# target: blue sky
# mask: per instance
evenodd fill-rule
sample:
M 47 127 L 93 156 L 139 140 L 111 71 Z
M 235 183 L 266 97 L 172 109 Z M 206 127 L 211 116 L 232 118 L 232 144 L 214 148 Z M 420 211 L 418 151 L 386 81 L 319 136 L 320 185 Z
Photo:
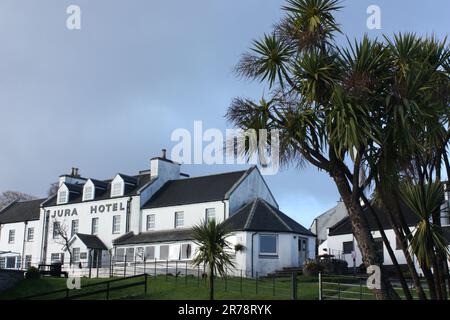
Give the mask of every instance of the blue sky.
M 170 141 L 170 133 L 177 128 L 193 129 L 194 120 L 202 120 L 205 128 L 227 129 L 224 115 L 233 97 L 244 96 L 260 98 L 266 86 L 236 78 L 232 72 L 232 68 L 254 39 L 271 30 L 271 26 L 280 18 L 283 1 L 241 0 L 120 0 L 28 0 L 0 0 L 0 146 L 0 190 L 18 190 L 38 196 L 45 195 L 48 185 L 76 165 L 84 176 L 108 178 L 119 172 L 132 174 L 149 167 L 149 158 L 159 154 L 161 148 L 171 149 L 175 143 Z M 436 33 L 441 38 L 448 34 L 450 5 L 448 0 L 412 1 L 347 0 L 337 18 L 347 36 L 352 39 L 367 33 L 372 37 L 400 31 L 412 31 L 422 34 Z M 312 167 L 301 169 L 291 168 L 266 178 L 283 211 L 308 227 L 315 216 L 333 206 L 340 197 L 330 177 Z M 73 3 L 82 9 L 81 30 L 71 31 L 66 28 L 66 8 Z M 366 28 L 366 9 L 371 3 L 381 7 L 382 29 L 373 31 Z M 188 165 L 182 169 L 189 174 L 196 175 L 239 169 L 235 166 Z

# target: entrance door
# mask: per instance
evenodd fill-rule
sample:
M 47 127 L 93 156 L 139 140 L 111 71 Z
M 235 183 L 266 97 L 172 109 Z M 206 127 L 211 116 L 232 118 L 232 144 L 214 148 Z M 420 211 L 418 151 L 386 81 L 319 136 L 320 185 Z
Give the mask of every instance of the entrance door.
M 102 251 L 100 250 L 93 250 L 92 259 L 92 267 L 94 268 L 101 267 L 102 263 Z M 98 263 L 98 267 L 97 265 Z
M 308 239 L 299 237 L 298 242 L 298 252 L 299 266 L 302 267 L 306 261 L 307 257 L 307 249 Z

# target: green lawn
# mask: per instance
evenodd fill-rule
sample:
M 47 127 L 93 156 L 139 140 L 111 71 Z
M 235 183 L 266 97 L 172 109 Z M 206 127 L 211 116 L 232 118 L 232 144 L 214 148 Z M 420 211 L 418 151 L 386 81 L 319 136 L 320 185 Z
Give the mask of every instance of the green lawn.
M 110 299 L 140 299 L 163 300 L 199 300 L 208 299 L 208 285 L 205 279 L 190 276 L 186 277 L 161 276 L 155 277 L 149 276 L 147 294 L 145 294 L 143 285 L 118 290 L 110 292 Z M 278 299 L 287 300 L 292 299 L 292 284 L 290 278 L 266 278 L 257 280 L 236 278 L 216 278 L 215 299 L 224 300 L 228 299 L 235 300 L 274 300 Z M 366 287 L 364 279 L 360 282 L 351 277 L 323 276 L 323 299 L 360 299 L 367 300 L 374 299 L 373 293 Z M 0 299 L 15 299 L 32 295 L 66 288 L 66 279 L 45 277 L 38 280 L 23 280 L 14 288 L 0 295 Z M 311 277 L 299 276 L 297 286 L 297 300 L 318 300 L 319 294 L 318 277 Z M 106 288 L 105 284 L 89 287 L 87 285 L 105 282 L 109 279 L 81 278 L 81 290 L 71 290 L 70 295 L 92 292 Z M 113 278 L 122 280 L 110 284 L 110 288 L 143 281 L 144 277 L 131 279 Z M 65 292 L 55 294 L 37 298 L 39 299 L 59 299 L 65 297 Z M 84 297 L 81 299 L 106 299 L 105 292 Z M 398 288 L 399 295 L 403 296 L 402 290 Z
M 170 300 L 184 299 L 195 300 L 208 299 L 208 286 L 205 280 L 194 277 L 182 277 L 176 278 L 172 276 L 160 276 L 156 278 L 148 277 L 148 292 L 144 295 L 144 286 L 139 286 L 110 292 L 110 299 L 137 299 Z M 227 278 L 227 280 L 219 278 L 216 282 L 216 299 L 253 299 L 257 300 L 292 299 L 291 278 L 263 279 L 256 280 L 252 279 L 242 279 L 242 286 L 240 278 Z M 22 297 L 66 288 L 66 279 L 62 279 L 45 277 L 39 280 L 23 280 L 14 288 L 0 295 L 0 299 L 14 299 Z M 297 288 L 297 298 L 303 300 L 318 300 L 318 284 L 316 278 L 299 277 Z M 105 288 L 105 285 L 86 288 L 85 285 L 106 281 L 106 279 L 97 279 L 81 278 L 81 290 L 71 290 L 70 294 L 84 293 Z M 144 277 L 136 279 L 127 279 L 110 284 L 111 288 L 133 282 L 142 281 Z M 56 299 L 65 297 L 65 293 L 59 293 L 39 298 L 40 299 Z M 105 299 L 105 293 L 88 296 L 83 299 Z

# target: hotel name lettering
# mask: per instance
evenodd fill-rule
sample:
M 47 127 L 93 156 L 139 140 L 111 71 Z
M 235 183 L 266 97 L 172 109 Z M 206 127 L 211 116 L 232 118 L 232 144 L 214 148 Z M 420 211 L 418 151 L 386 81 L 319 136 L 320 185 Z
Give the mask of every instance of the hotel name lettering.
M 105 213 L 114 212 L 125 211 L 126 208 L 123 202 L 115 202 L 117 203 L 113 203 L 101 205 L 91 205 L 90 208 L 90 214 Z M 51 218 L 61 217 L 72 216 L 77 216 L 78 214 L 77 208 L 72 208 L 74 209 L 62 209 L 54 210 L 52 214 L 51 213 Z

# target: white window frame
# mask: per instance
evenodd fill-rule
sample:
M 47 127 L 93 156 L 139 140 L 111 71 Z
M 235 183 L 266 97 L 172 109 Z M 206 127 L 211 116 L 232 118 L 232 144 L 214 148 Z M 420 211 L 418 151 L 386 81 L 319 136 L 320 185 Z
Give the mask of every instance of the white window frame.
M 156 246 L 146 246 L 144 250 L 144 255 L 146 260 L 155 260 L 156 256 Z M 147 257 L 148 255 L 148 251 L 151 249 L 153 249 L 153 257 L 151 258 Z
M 121 216 L 119 215 L 114 215 L 112 220 L 112 233 L 115 234 L 119 234 L 120 232 Z
M 79 247 L 74 247 L 76 248 L 72 248 L 73 262 L 74 263 L 79 263 L 80 261 L 80 257 L 81 251 Z
M 79 228 L 79 220 L 77 219 L 75 219 L 71 221 L 71 237 L 75 235 L 77 232 L 78 234 Z M 77 230 L 74 230 L 75 229 Z
M 122 181 L 113 181 L 111 187 L 111 197 L 118 197 L 123 196 L 124 190 L 124 182 Z
M 259 237 L 259 255 L 262 256 L 278 256 L 279 248 L 279 238 L 278 234 L 260 234 Z M 276 242 L 276 247 L 275 245 L 276 252 L 262 252 L 261 249 L 261 238 L 264 237 L 274 237 Z
M 65 189 L 58 191 L 58 204 L 64 204 L 68 203 L 69 193 L 69 191 Z
M 214 219 L 215 221 L 216 219 L 216 209 L 214 208 L 206 208 L 205 211 L 205 222 L 208 223 L 209 223 L 210 220 Z M 212 218 L 212 219 L 210 217 L 211 212 L 210 212 L 208 211 L 212 211 L 212 212 L 214 215 Z
M 98 234 L 98 232 L 99 218 L 97 217 L 93 217 L 91 220 L 91 234 L 94 235 Z M 96 222 L 94 225 L 94 221 L 96 221 Z M 94 231 L 94 226 L 95 226 L 95 230 Z
M 149 214 L 148 216 L 147 214 L 146 225 L 146 230 L 149 231 L 154 230 L 155 228 L 156 215 L 154 214 Z M 151 220 L 151 217 L 153 221 L 149 221 Z
M 168 260 L 170 253 L 170 246 L 168 245 L 160 245 L 159 248 L 159 260 L 164 261 Z M 163 247 L 167 247 L 167 256 L 166 258 L 162 258 L 161 255 L 161 248 Z
M 88 184 L 90 185 L 85 186 L 83 192 L 83 201 L 88 201 L 93 200 L 95 196 L 94 191 L 95 193 L 95 188 L 92 184 Z
M 9 230 L 8 239 L 8 243 L 10 244 L 14 244 L 15 240 L 15 229 L 11 229 Z
M 27 242 L 33 242 L 34 240 L 34 227 L 28 227 L 27 232 Z
M 190 260 L 192 257 L 192 244 L 190 243 L 182 243 L 180 247 L 180 260 Z M 183 257 L 184 249 L 182 249 L 186 246 L 188 246 L 190 247 L 189 256 Z
M 52 237 L 54 239 L 59 239 L 60 237 L 60 236 L 58 232 L 56 227 L 55 227 L 56 225 L 59 229 L 61 227 L 61 223 L 58 221 L 54 221 L 53 224 L 52 229 L 53 227 L 52 234 L 53 232 Z
M 27 268 L 31 267 L 32 263 L 32 255 L 25 255 L 25 269 L 29 269 Z
M 183 228 L 184 226 L 184 211 L 176 211 L 174 217 L 174 227 L 177 228 Z M 181 223 L 182 224 L 179 224 L 179 220 L 181 220 Z M 179 218 L 181 217 L 181 219 Z

